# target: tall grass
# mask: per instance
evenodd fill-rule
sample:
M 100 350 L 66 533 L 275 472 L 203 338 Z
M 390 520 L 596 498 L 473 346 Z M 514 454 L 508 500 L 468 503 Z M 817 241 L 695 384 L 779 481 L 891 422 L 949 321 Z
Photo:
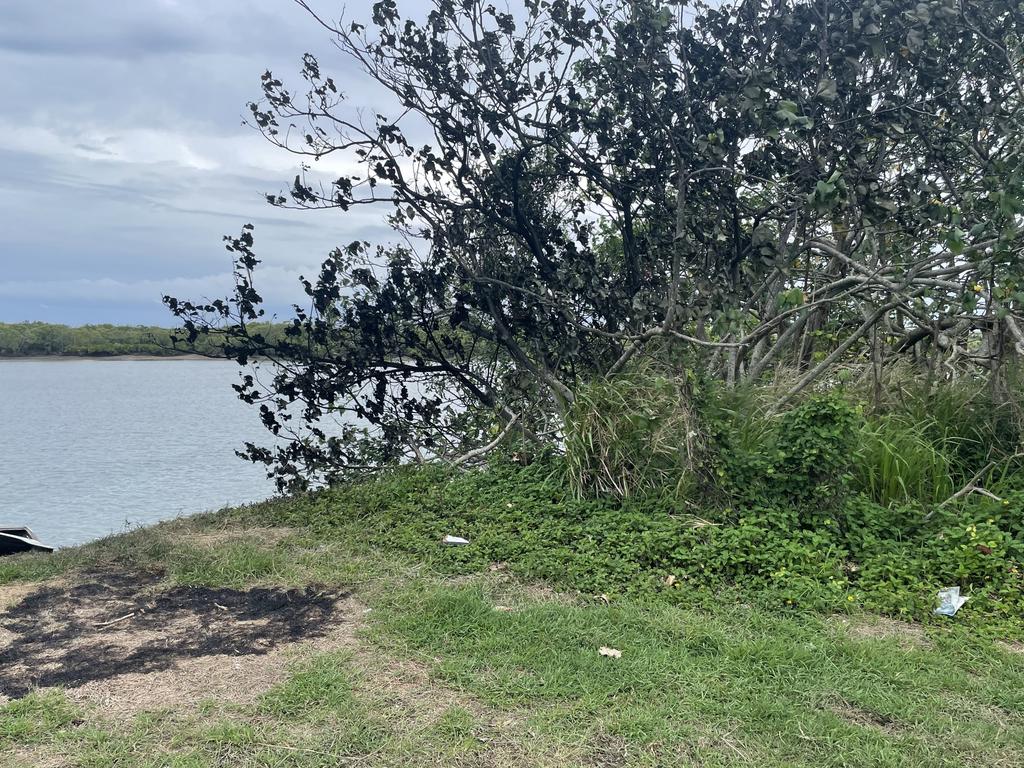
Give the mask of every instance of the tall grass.
M 709 386 L 696 402 L 687 396 L 685 384 L 673 374 L 644 370 L 582 385 L 567 418 L 565 450 L 568 482 L 578 496 L 608 495 L 623 498 L 654 491 L 677 492 L 705 474 L 704 460 L 712 453 L 728 456 L 734 465 L 742 465 L 743 456 L 770 468 L 782 447 L 778 443 L 778 401 L 791 386 L 793 371 L 779 367 L 771 379 L 733 387 Z M 849 400 L 864 407 L 848 465 L 851 487 L 884 506 L 912 503 L 931 505 L 942 503 L 968 483 L 1015 485 L 1022 443 L 1018 404 L 996 401 L 986 381 L 967 376 L 951 381 L 934 381 L 909 368 L 895 367 L 886 372 L 884 396 L 880 401 L 855 383 L 835 383 Z
M 930 441 L 948 456 L 954 481 L 964 483 L 990 461 L 998 462 L 1020 450 L 1021 431 L 1018 416 L 1019 404 L 994 400 L 991 387 L 987 380 L 970 376 L 963 376 L 955 380 L 941 381 L 930 380 L 909 370 L 894 369 L 888 377 L 885 400 L 878 409 L 879 413 L 892 414 L 910 426 L 917 427 L 922 438 Z
M 854 455 L 853 474 L 853 486 L 884 506 L 916 501 L 928 504 L 938 503 L 948 498 L 955 491 L 950 453 L 956 442 L 953 438 L 935 440 L 932 435 L 938 427 L 930 420 L 912 422 L 901 414 L 889 414 L 867 420 L 862 427 L 858 436 L 858 447 Z
M 567 416 L 565 448 L 566 470 L 569 484 L 576 496 L 603 495 L 625 498 L 655 490 L 672 489 L 678 492 L 691 482 L 702 439 L 696 417 L 680 384 L 670 377 L 640 372 L 596 380 L 580 388 Z

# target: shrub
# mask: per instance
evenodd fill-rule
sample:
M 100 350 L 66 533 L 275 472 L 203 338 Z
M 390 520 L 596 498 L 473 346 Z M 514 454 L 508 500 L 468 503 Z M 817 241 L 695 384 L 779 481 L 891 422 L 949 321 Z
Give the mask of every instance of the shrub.
M 713 436 L 715 448 L 711 461 L 718 488 L 735 504 L 762 505 L 768 501 L 779 502 L 805 512 L 812 518 L 819 512 L 829 512 L 844 494 L 848 484 L 854 433 L 860 417 L 857 409 L 837 394 L 812 396 L 791 410 L 772 418 L 758 408 L 751 410 L 752 400 L 739 397 L 739 407 L 711 406 Z M 816 526 L 816 521 L 796 516 L 793 521 Z M 735 404 L 738 398 L 727 398 Z
M 776 489 L 793 500 L 829 503 L 842 494 L 848 480 L 848 473 L 858 415 L 856 409 L 836 393 L 813 397 L 781 417 L 777 438 L 779 454 L 776 471 Z
M 720 599 L 723 592 L 759 604 L 829 611 L 863 608 L 931 621 L 937 589 L 958 584 L 972 600 L 956 622 L 1024 632 L 1024 490 L 1017 461 L 1003 461 L 994 472 L 1002 500 L 971 494 L 944 505 L 955 461 L 947 456 L 955 439 L 936 423 L 914 423 L 896 409 L 870 416 L 835 392 L 812 396 L 785 413 L 771 416 L 757 396 L 744 391 L 705 391 L 701 416 L 709 443 L 698 466 L 670 451 L 652 458 L 641 455 L 655 434 L 665 447 L 674 445 L 659 428 L 675 418 L 693 430 L 692 403 L 657 377 L 627 377 L 594 385 L 584 411 L 587 427 L 575 424 L 566 457 L 542 454 L 527 466 L 495 456 L 485 468 L 465 473 L 437 468 L 402 468 L 369 482 L 346 485 L 268 509 L 276 522 L 312 524 L 328 536 L 360 537 L 375 545 L 405 551 L 447 573 L 468 573 L 499 560 L 518 575 L 593 594 L 633 593 L 693 604 Z M 678 492 L 681 473 L 704 480 L 702 497 Z M 448 533 L 467 537 L 469 547 L 442 547 L 439 541 Z M 600 484 L 624 477 L 621 493 L 602 492 Z M 657 391 L 650 410 L 637 408 L 633 398 L 646 397 Z M 572 444 L 592 434 L 592 443 Z

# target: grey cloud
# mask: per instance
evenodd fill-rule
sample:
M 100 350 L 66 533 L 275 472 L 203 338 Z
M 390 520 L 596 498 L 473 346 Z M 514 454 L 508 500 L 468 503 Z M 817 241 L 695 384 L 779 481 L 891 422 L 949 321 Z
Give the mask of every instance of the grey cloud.
M 48 0 L 44 2 L 8 2 L 0 11 L 0 49 L 34 55 L 72 58 L 91 57 L 118 59 L 246 50 L 250 45 L 264 48 L 285 36 L 297 40 L 296 30 L 302 27 L 300 17 L 289 3 L 264 0 L 260 2 L 176 0 Z
M 388 236 L 381 210 L 360 209 L 344 215 L 314 215 L 271 209 L 261 194 L 280 190 L 296 172 L 294 158 L 276 152 L 240 124 L 246 101 L 258 95 L 259 74 L 269 67 L 294 80 L 300 57 L 307 50 L 323 55 L 323 63 L 341 82 L 360 83 L 360 76 L 334 51 L 323 30 L 288 0 L 50 0 L 0 3 L 0 103 L 5 104 L 0 116 L 0 321 L 39 319 L 66 322 L 171 322 L 155 297 L 164 292 L 188 293 L 210 285 L 224 286 L 231 266 L 221 238 L 247 222 L 256 222 L 261 287 L 275 310 L 283 310 L 294 295 L 296 274 L 310 271 L 331 248 L 358 239 L 378 241 Z M 348 17 L 367 17 L 371 0 L 348 4 Z M 323 1 L 318 10 L 336 17 L 342 4 Z M 374 95 L 367 88 L 351 87 L 364 103 Z M 321 177 L 330 179 L 335 171 L 325 166 Z

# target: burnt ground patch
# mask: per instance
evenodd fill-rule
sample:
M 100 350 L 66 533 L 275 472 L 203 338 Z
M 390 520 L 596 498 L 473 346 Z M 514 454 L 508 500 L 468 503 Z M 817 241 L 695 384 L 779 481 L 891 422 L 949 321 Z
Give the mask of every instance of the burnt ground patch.
M 128 673 L 149 673 L 172 669 L 182 660 L 208 656 L 263 655 L 284 644 L 322 636 L 346 619 L 337 608 L 346 594 L 310 587 L 300 589 L 256 588 L 247 590 L 178 586 L 162 588 L 163 572 L 96 571 L 78 575 L 76 585 L 46 585 L 0 614 L 0 694 L 16 699 L 36 688 L 59 686 L 70 688 Z

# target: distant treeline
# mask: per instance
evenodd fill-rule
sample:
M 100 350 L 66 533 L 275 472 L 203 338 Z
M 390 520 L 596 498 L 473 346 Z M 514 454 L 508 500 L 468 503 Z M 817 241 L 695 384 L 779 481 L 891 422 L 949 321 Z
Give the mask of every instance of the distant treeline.
M 172 338 L 176 332 L 172 329 L 151 326 L 87 325 L 75 327 L 38 322 L 0 323 L 0 357 L 53 356 L 79 356 L 98 357 L 124 355 L 175 356 L 189 354 L 220 355 L 220 341 L 218 337 L 200 336 L 192 346 L 181 340 L 175 344 Z M 269 337 L 274 336 L 280 328 L 266 323 L 263 332 Z

